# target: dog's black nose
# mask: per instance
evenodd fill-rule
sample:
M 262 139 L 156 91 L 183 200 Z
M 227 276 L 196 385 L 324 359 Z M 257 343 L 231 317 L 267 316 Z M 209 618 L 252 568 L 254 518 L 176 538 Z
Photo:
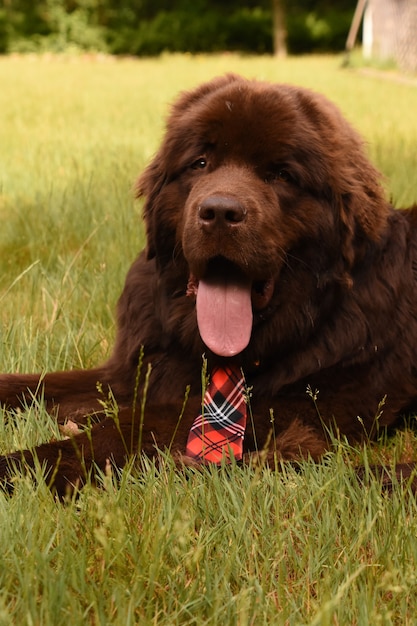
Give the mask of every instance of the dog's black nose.
M 246 210 L 239 201 L 233 198 L 220 196 L 209 196 L 201 203 L 198 209 L 198 214 L 199 220 L 204 229 L 209 230 L 216 228 L 233 227 L 244 221 L 246 217 Z

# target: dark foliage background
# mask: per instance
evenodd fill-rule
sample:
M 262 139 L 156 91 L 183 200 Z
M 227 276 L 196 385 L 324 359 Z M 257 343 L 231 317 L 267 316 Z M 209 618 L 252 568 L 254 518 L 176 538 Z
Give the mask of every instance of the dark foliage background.
M 273 47 L 272 26 L 272 2 L 268 0 L 38 0 L 0 0 L 0 52 L 63 51 L 70 49 L 102 51 L 117 54 L 142 55 L 156 55 L 165 51 L 198 52 L 238 51 L 250 53 L 270 53 Z M 334 51 L 343 49 L 355 6 L 355 0 L 283 0 L 286 14 L 287 44 L 290 53 Z

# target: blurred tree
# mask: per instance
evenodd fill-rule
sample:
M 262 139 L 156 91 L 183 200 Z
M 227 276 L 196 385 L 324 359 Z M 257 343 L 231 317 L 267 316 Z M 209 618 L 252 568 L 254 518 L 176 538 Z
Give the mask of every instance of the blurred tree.
M 233 50 L 255 53 L 274 53 L 283 57 L 287 50 L 291 53 L 305 53 L 314 51 L 343 50 L 355 6 L 357 0 L 235 0 L 0 0 L 0 52 L 17 51 L 61 51 L 69 48 L 105 50 L 118 54 L 152 55 L 167 51 L 209 52 Z
M 285 57 L 287 54 L 287 34 L 285 10 L 284 4 L 286 0 L 272 0 L 273 31 L 273 42 L 274 54 L 278 57 Z

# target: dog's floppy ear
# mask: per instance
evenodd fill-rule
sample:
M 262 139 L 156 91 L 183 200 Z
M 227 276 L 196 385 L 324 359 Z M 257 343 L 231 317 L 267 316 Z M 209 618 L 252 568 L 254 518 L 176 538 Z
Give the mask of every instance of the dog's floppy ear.
M 310 171 L 315 171 L 318 183 L 325 181 L 324 189 L 326 197 L 330 197 L 338 230 L 341 281 L 348 285 L 352 285 L 352 273 L 354 266 L 362 261 L 369 249 L 378 245 L 387 229 L 390 210 L 382 184 L 382 176 L 370 162 L 366 152 L 362 138 L 333 103 L 323 96 L 307 90 L 297 90 L 298 107 L 305 113 L 308 125 L 315 139 L 310 145 L 315 146 L 316 153 L 311 160 L 312 153 L 307 151 L 307 156 L 310 160 Z
M 358 149 L 354 150 L 354 154 L 346 155 L 346 162 L 344 186 L 343 192 L 339 194 L 336 200 L 341 238 L 341 250 L 345 265 L 345 279 L 351 283 L 350 273 L 355 263 L 361 260 L 369 247 L 378 243 L 386 231 L 390 211 L 381 182 L 381 175 L 371 164 L 363 152 L 362 146 L 358 145 Z
M 137 198 L 145 197 L 145 202 L 143 212 L 146 227 L 147 241 L 146 255 L 148 259 L 156 257 L 156 243 L 155 239 L 156 235 L 153 223 L 153 218 L 154 208 L 157 198 L 163 187 L 166 179 L 166 173 L 163 164 L 163 158 L 158 153 L 144 171 L 138 179 L 136 183 L 135 190 Z

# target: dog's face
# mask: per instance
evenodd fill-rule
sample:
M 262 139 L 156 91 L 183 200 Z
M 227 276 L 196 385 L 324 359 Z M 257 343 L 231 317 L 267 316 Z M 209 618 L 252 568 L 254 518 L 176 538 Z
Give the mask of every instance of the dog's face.
M 147 197 L 145 208 L 148 236 L 148 256 L 156 256 L 161 270 L 174 263 L 186 274 L 187 294 L 196 298 L 197 318 L 201 337 L 208 348 L 222 356 L 233 356 L 246 348 L 253 332 L 253 317 L 265 319 L 292 297 L 291 290 L 301 290 L 322 289 L 326 284 L 347 282 L 353 267 L 370 242 L 375 242 L 384 230 L 387 215 L 377 174 L 364 156 L 360 140 L 335 107 L 322 97 L 308 91 L 284 85 L 272 85 L 229 76 L 212 81 L 181 97 L 174 106 L 168 122 L 166 135 L 158 154 L 139 181 L 139 192 Z

